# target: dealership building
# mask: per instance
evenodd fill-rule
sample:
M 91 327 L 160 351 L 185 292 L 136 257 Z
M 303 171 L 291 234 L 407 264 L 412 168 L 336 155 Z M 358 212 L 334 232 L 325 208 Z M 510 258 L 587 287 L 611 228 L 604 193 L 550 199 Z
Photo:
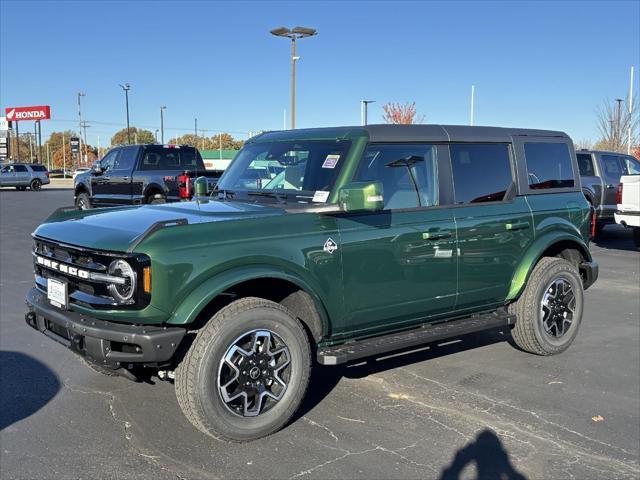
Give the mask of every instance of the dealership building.
M 215 170 L 222 171 L 226 169 L 239 150 L 199 150 L 206 168 L 209 170 Z

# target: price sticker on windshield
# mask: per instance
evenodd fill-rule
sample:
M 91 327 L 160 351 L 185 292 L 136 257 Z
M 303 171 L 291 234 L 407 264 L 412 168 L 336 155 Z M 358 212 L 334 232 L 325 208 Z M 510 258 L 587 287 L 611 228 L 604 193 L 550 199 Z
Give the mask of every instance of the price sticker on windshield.
M 315 202 L 325 203 L 327 200 L 330 193 L 329 191 L 315 191 L 312 201 Z
M 326 156 L 326 158 L 322 165 L 322 168 L 326 168 L 331 169 L 335 168 L 339 160 L 340 156 L 341 155 L 335 154 L 331 154 Z

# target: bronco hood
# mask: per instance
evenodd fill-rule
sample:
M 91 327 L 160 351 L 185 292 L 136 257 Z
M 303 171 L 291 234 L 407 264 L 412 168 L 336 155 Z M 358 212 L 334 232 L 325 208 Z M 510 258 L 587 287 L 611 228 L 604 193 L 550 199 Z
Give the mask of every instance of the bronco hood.
M 204 200 L 160 205 L 148 205 L 129 207 L 120 207 L 81 211 L 69 209 L 59 209 L 34 231 L 34 235 L 57 242 L 93 249 L 122 252 L 126 251 L 158 222 L 196 224 L 265 216 L 275 216 L 284 214 L 284 210 L 270 206 L 237 202 Z

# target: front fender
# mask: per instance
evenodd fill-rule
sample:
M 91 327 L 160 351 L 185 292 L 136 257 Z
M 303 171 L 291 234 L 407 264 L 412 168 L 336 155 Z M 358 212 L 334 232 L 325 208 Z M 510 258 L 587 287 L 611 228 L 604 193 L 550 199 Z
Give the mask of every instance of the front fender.
M 524 288 L 527 280 L 538 261 L 547 249 L 557 243 L 562 242 L 571 242 L 579 249 L 587 261 L 592 261 L 591 255 L 585 242 L 578 236 L 565 231 L 556 231 L 546 233 L 537 238 L 529 247 L 518 266 L 512 279 L 510 289 L 507 297 L 507 301 L 516 299 Z
M 256 265 L 235 268 L 221 272 L 204 281 L 191 291 L 174 312 L 168 323 L 175 325 L 187 325 L 193 322 L 197 316 L 214 298 L 235 285 L 246 281 L 264 278 L 273 278 L 288 281 L 298 286 L 312 297 L 323 323 L 323 334 L 328 333 L 328 315 L 323 301 L 317 294 L 315 289 L 298 275 L 294 273 L 280 269 L 270 265 Z

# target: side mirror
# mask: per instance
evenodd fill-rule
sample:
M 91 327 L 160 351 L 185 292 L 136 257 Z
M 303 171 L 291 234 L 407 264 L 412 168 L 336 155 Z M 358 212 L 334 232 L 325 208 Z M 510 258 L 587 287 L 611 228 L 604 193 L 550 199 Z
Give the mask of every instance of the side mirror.
M 95 175 L 99 175 L 103 173 L 103 171 L 102 167 L 98 164 L 97 164 L 93 166 L 92 173 Z
M 339 202 L 342 209 L 347 212 L 367 211 L 372 212 L 380 211 L 384 208 L 383 188 L 381 182 L 376 181 L 374 182 L 356 182 L 350 183 L 339 190 Z

